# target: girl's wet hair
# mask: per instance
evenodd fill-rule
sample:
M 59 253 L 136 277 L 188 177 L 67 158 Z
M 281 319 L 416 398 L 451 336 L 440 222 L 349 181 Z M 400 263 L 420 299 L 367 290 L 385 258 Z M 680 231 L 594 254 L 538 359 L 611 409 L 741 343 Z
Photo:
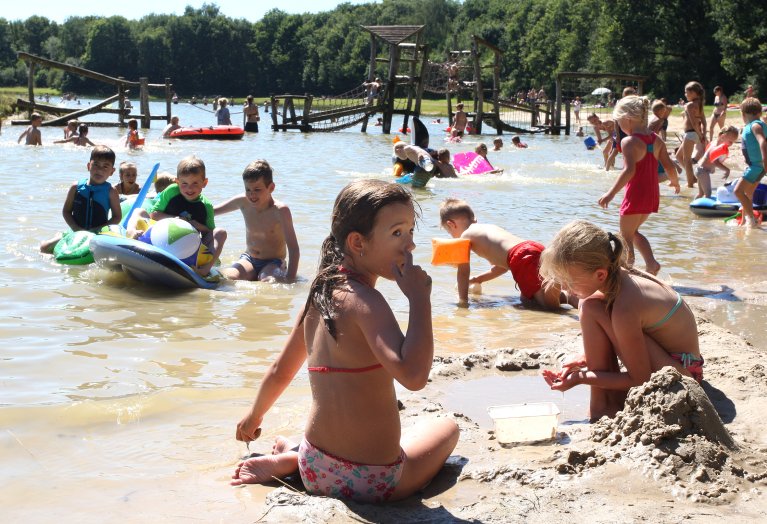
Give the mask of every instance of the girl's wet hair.
M 622 117 L 626 117 L 643 122 L 644 127 L 648 125 L 648 117 L 650 102 L 648 98 L 643 96 L 630 95 L 622 98 L 617 102 L 613 112 L 613 117 L 616 121 Z
M 389 204 L 399 203 L 413 205 L 412 195 L 401 185 L 372 179 L 356 180 L 348 185 L 336 197 L 331 220 L 331 232 L 321 246 L 320 259 L 317 274 L 312 283 L 301 320 L 302 323 L 311 305 L 319 312 L 330 335 L 336 338 L 337 333 L 334 321 L 336 317 L 337 305 L 333 296 L 334 291 L 342 287 L 346 281 L 346 277 L 339 269 L 346 255 L 346 241 L 349 234 L 356 232 L 367 238 L 372 232 L 378 212 Z
M 539 271 L 546 289 L 556 284 L 566 288 L 569 279 L 568 270 L 575 265 L 588 272 L 593 272 L 599 269 L 606 269 L 608 274 L 605 284 L 605 301 L 609 310 L 620 290 L 620 268 L 628 269 L 625 242 L 619 234 L 608 233 L 594 224 L 585 220 L 576 220 L 564 226 L 557 234 L 541 255 L 541 263 Z

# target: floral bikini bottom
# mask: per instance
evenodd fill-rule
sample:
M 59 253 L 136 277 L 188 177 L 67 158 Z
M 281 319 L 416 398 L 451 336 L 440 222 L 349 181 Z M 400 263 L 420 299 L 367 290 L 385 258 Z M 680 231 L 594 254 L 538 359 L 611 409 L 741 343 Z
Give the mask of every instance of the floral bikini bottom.
M 328 453 L 313 445 L 304 438 L 299 447 L 299 469 L 302 480 L 309 493 L 337 498 L 351 499 L 358 502 L 383 502 L 391 497 L 401 477 L 405 456 L 403 451 L 394 463 L 386 465 L 368 465 L 352 462 Z

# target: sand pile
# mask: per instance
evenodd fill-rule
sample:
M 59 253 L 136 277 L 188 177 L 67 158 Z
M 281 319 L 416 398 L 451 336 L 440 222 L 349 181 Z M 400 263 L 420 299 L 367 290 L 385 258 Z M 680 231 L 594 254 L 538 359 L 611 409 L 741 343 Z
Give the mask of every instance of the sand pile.
M 738 447 L 725 427 L 705 392 L 697 382 L 682 375 L 673 368 L 667 367 L 655 373 L 647 383 L 630 390 L 624 410 L 618 413 L 614 419 L 603 418 L 592 427 L 590 440 L 609 446 L 604 454 L 608 460 L 630 461 L 649 476 L 666 484 L 675 495 L 702 501 L 722 500 L 724 495 L 738 492 L 741 480 L 756 480 L 760 475 L 751 475 L 737 462 Z

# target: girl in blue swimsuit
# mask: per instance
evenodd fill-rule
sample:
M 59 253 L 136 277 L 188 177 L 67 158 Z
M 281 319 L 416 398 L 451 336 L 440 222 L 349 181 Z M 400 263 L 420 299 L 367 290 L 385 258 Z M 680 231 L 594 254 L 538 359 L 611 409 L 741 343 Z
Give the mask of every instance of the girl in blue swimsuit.
M 653 373 L 666 366 L 673 366 L 681 372 L 698 380 L 702 380 L 703 359 L 700 354 L 696 321 L 693 313 L 677 292 L 650 274 L 628 267 L 624 242 L 620 236 L 608 233 L 586 220 L 577 220 L 565 226 L 542 254 L 540 272 L 546 284 L 557 284 L 579 298 L 580 322 L 583 336 L 584 354 L 564 364 L 560 373 L 544 369 L 543 376 L 552 389 L 565 391 L 576 385 L 585 384 L 591 386 L 590 417 L 592 421 L 605 416 L 612 417 L 623 407 L 628 390 L 647 381 Z

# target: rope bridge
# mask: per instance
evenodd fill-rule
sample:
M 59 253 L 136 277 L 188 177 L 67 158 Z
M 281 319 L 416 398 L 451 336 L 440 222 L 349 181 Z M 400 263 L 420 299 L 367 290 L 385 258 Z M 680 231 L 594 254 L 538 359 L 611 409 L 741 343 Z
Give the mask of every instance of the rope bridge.
M 337 131 L 360 124 L 367 117 L 381 111 L 380 96 L 383 86 L 375 96 L 370 96 L 370 88 L 364 84 L 360 85 L 342 94 L 333 96 L 315 96 L 282 95 L 272 97 L 272 117 L 274 130 L 282 130 L 295 129 L 303 131 L 328 132 Z M 302 104 L 295 103 L 302 100 Z

